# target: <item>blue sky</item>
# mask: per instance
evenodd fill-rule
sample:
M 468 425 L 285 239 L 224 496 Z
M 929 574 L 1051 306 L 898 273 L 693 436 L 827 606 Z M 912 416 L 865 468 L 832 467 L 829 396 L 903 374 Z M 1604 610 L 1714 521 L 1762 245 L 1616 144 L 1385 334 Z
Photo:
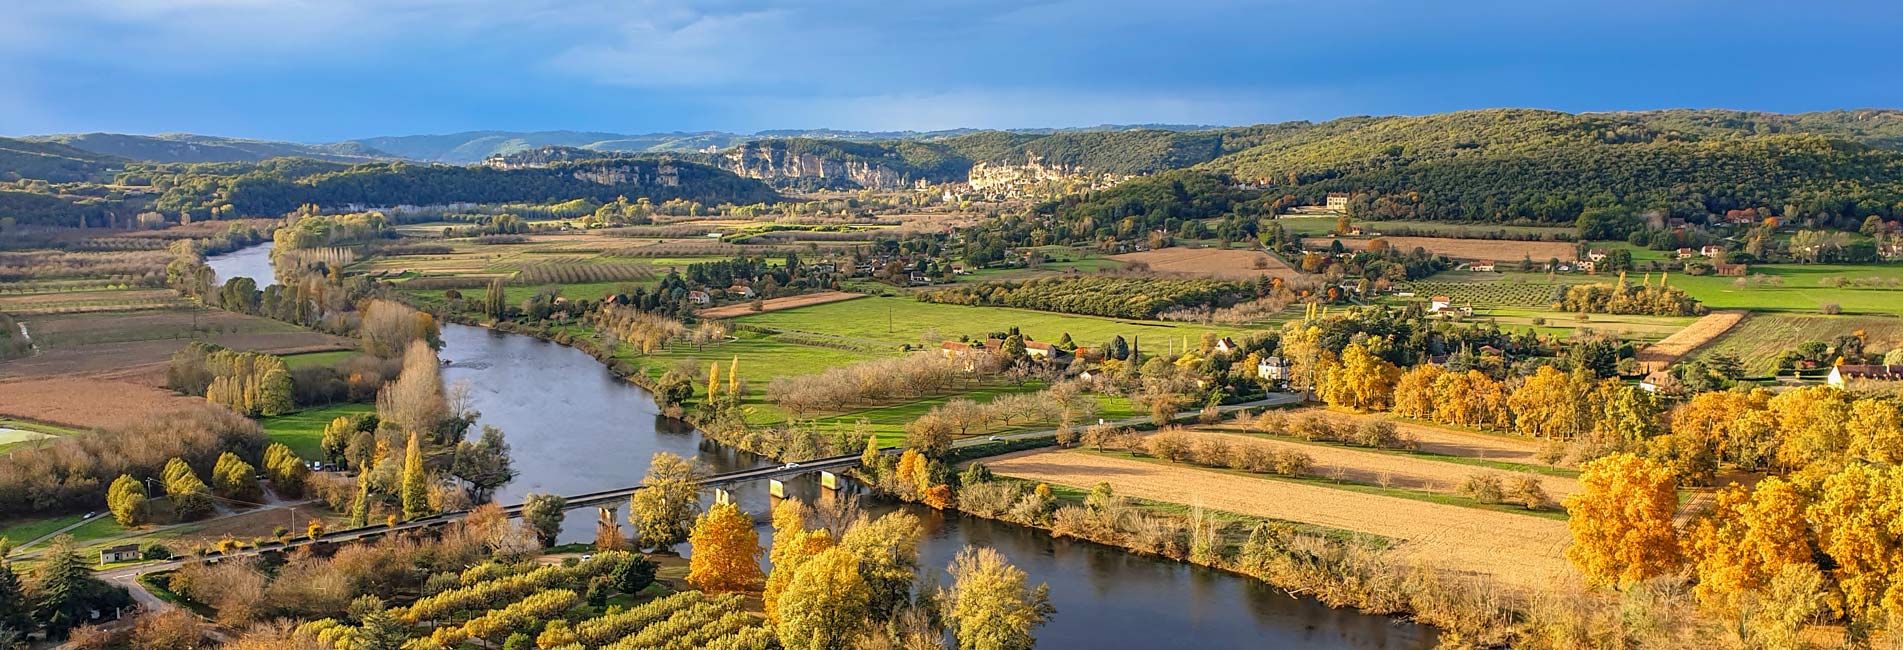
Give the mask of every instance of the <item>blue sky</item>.
M 1903 105 L 1903 71 L 1893 37 L 1903 25 L 1903 2 L 1621 1 L 1587 3 L 1352 0 L 1297 2 L 1123 1 L 713 0 L 13 0 L 0 25 L 0 135 L 96 131 L 151 133 L 175 131 L 302 141 L 471 130 L 746 131 L 779 128 L 903 129 L 1063 126 L 1143 122 L 1243 124 L 1366 114 L 1417 114 L 1500 105 L 1574 111 L 1714 107 L 1789 112 Z

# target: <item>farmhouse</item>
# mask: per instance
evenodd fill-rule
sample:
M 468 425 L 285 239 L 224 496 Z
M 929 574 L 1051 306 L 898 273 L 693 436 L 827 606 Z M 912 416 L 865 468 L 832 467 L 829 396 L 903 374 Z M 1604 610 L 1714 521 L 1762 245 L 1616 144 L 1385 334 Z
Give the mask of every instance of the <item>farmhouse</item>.
M 1288 374 L 1288 364 L 1280 357 L 1267 357 L 1258 363 L 1257 371 L 1259 379 L 1275 382 L 1286 381 Z
M 1222 337 L 1214 346 L 1215 351 L 1225 355 L 1232 353 L 1241 348 L 1231 337 Z
M 941 345 L 941 351 L 945 357 L 949 359 L 970 354 L 974 352 L 982 352 L 983 350 L 975 347 L 967 343 L 956 341 L 944 341 Z
M 730 287 L 727 291 L 731 294 L 737 295 L 741 297 L 750 299 L 756 297 L 757 293 L 750 287 L 745 285 L 737 284 Z
M 711 303 L 711 297 L 706 292 L 698 290 L 688 292 L 687 296 L 690 302 L 700 305 L 705 305 Z
M 1336 211 L 1346 211 L 1351 194 L 1343 192 L 1332 192 L 1327 195 L 1325 207 L 1329 210 Z
M 1601 249 L 1593 249 L 1588 252 L 1588 257 L 1591 261 L 1596 262 L 1604 261 L 1609 255 L 1608 251 Z
M 1488 260 L 1472 262 L 1468 267 L 1469 271 L 1484 272 L 1492 272 L 1496 270 L 1496 265 L 1494 261 Z
M 1055 358 L 1060 352 L 1051 344 L 1037 341 L 1025 341 L 1026 355 L 1032 358 L 1043 359 Z
M 1688 247 L 1683 247 L 1676 249 L 1675 254 L 1678 259 L 1687 259 L 1698 256 L 1697 251 Z
M 1736 264 L 1718 263 L 1713 266 L 1716 275 L 1728 277 L 1742 277 L 1748 274 L 1748 264 Z
M 1829 385 L 1840 388 L 1846 388 L 1852 383 L 1875 382 L 1903 382 L 1903 365 L 1838 365 L 1832 369 L 1826 380 Z
M 1649 393 L 1673 393 L 1677 391 L 1680 385 L 1677 379 L 1664 369 L 1648 373 L 1641 382 L 1639 388 Z
M 1700 255 L 1710 258 L 1716 258 L 1722 256 L 1725 252 L 1723 246 L 1711 245 L 1706 245 L 1701 247 L 1700 251 Z
M 1451 309 L 1452 305 L 1450 296 L 1436 295 L 1430 299 L 1429 313 L 1439 313 Z
M 124 544 L 101 550 L 99 554 L 99 563 L 103 565 L 140 559 L 140 550 L 138 544 Z

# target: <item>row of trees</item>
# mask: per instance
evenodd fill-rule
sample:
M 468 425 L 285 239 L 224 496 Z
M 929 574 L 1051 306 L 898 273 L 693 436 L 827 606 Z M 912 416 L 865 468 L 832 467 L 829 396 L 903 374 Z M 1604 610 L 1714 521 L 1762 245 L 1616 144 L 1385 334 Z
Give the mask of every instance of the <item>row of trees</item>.
M 1622 274 L 1617 284 L 1595 283 L 1567 287 L 1565 294 L 1553 305 L 1554 309 L 1562 311 L 1592 313 L 1682 316 L 1700 315 L 1706 312 L 1706 308 L 1681 289 L 1668 286 L 1663 275 L 1657 286 L 1651 285 L 1649 275 L 1643 284 L 1636 286 L 1628 284 Z
M 1185 308 L 1219 308 L 1257 297 L 1254 285 L 1207 279 L 1165 279 L 1131 276 L 1065 276 L 1023 281 L 1001 281 L 951 287 L 917 294 L 920 300 L 948 304 L 999 306 L 1124 318 L 1154 318 L 1160 312 Z
M 293 380 L 288 367 L 280 357 L 264 353 L 231 350 L 201 341 L 192 341 L 172 355 L 168 372 L 167 387 L 185 394 L 205 396 L 210 402 L 248 416 L 273 416 L 295 410 Z

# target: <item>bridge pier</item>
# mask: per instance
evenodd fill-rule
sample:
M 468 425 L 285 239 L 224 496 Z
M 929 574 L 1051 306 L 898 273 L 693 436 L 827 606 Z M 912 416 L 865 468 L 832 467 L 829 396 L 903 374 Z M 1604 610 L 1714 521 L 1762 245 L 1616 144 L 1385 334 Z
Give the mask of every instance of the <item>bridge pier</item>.
M 728 504 L 733 503 L 733 499 L 731 493 L 722 488 L 714 488 L 714 502 L 717 504 Z
M 839 489 L 839 480 L 837 475 L 829 471 L 820 470 L 820 483 L 822 487 L 835 490 Z
M 769 492 L 773 497 L 784 498 L 786 497 L 784 482 L 777 479 L 769 479 Z

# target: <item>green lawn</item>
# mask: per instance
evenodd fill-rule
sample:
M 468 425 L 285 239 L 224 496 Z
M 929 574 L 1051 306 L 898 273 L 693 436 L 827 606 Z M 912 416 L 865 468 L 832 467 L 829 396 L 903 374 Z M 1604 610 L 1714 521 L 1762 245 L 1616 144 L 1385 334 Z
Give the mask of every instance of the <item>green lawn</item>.
M 80 521 L 84 514 L 69 515 L 43 518 L 9 520 L 5 522 L 0 522 L 0 538 L 5 538 L 15 545 L 23 544 Z
M 324 428 L 337 417 L 374 412 L 376 407 L 368 404 L 342 403 L 321 407 L 311 408 L 288 414 L 263 418 L 259 420 L 271 442 L 283 442 L 303 459 L 322 459 L 321 441 Z
M 345 359 L 355 356 L 360 352 L 353 350 L 339 350 L 337 351 L 315 352 L 287 355 L 282 357 L 288 367 L 292 369 L 333 365 Z
M 955 340 L 962 335 L 977 338 L 1015 326 L 1034 340 L 1055 342 L 1067 332 L 1078 345 L 1097 347 L 1118 334 L 1138 345 L 1148 354 L 1162 354 L 1173 345 L 1180 349 L 1186 337 L 1193 347 L 1203 332 L 1210 331 L 1232 335 L 1244 333 L 1248 328 L 1236 326 L 1218 328 L 1198 324 L 1117 319 L 998 307 L 980 307 L 927 303 L 901 297 L 869 297 L 860 299 L 747 316 L 735 320 L 740 323 L 780 329 L 822 333 L 868 341 L 935 347 L 944 340 Z
M 1046 387 L 1040 382 L 1030 382 L 1022 385 L 990 386 L 969 391 L 819 418 L 814 422 L 823 431 L 853 431 L 862 418 L 866 421 L 868 431 L 876 436 L 881 446 L 901 444 L 905 436 L 905 426 L 930 410 L 953 399 L 962 398 L 984 403 L 1004 394 L 1036 392 Z M 1109 395 L 1092 395 L 1098 402 L 1098 416 L 1108 421 L 1134 417 L 1141 414 L 1129 398 Z M 996 425 L 989 429 L 968 431 L 968 436 L 985 436 L 1054 428 L 1050 422 L 1023 423 L 1015 422 L 1010 425 Z M 776 410 L 759 412 L 773 414 L 767 421 L 782 419 Z

